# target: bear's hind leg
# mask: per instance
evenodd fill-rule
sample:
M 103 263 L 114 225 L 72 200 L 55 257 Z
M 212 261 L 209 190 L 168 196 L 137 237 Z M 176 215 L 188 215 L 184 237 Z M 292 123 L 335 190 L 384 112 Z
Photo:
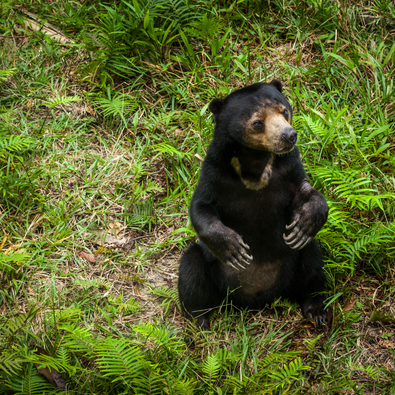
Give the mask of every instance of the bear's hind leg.
M 325 326 L 328 312 L 324 308 L 324 302 L 325 296 L 321 294 L 326 288 L 326 281 L 322 256 L 317 242 L 313 240 L 314 241 L 302 249 L 299 263 L 296 269 L 295 281 L 295 285 L 293 288 L 293 295 L 292 299 L 297 301 L 301 307 L 303 316 L 306 318 L 313 319 L 318 326 Z
M 322 327 L 326 325 L 327 315 L 327 311 L 324 309 L 323 298 L 319 298 L 315 297 L 316 298 L 310 298 L 305 300 L 301 303 L 302 313 L 305 318 L 313 319 L 315 321 L 316 325 Z
M 183 315 L 188 321 L 188 326 L 193 323 L 205 330 L 210 330 L 209 316 L 212 310 L 221 304 L 222 299 L 218 291 L 218 285 L 215 280 L 218 269 L 217 263 L 214 257 L 212 263 L 204 255 L 202 249 L 196 242 L 184 253 L 180 261 L 178 286 L 179 298 Z

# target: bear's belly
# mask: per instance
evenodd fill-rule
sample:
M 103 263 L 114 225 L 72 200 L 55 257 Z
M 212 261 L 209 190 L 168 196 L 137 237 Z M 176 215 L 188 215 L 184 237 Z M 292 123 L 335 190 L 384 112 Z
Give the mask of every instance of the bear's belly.
M 261 292 L 268 291 L 275 286 L 278 281 L 279 280 L 282 266 L 281 260 L 277 260 L 272 262 L 257 263 L 253 262 L 245 270 L 237 271 L 231 268 L 227 268 L 232 274 L 232 276 L 236 275 L 241 291 L 246 294 L 251 295 Z

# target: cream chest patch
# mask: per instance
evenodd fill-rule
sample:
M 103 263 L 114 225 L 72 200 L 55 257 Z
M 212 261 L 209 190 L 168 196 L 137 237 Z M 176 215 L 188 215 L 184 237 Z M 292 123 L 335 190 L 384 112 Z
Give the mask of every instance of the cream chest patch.
M 268 185 L 270 178 L 272 174 L 272 167 L 274 160 L 275 156 L 276 155 L 272 153 L 270 158 L 261 176 L 259 181 L 253 181 L 247 180 L 242 177 L 240 163 L 237 157 L 232 157 L 231 164 L 247 189 L 256 190 L 262 189 Z

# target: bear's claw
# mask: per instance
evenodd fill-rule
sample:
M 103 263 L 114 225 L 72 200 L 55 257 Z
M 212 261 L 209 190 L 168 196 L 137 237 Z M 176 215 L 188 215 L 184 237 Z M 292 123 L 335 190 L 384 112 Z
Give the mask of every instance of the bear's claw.
M 290 225 L 286 225 L 286 229 L 291 231 L 289 235 L 287 236 L 283 233 L 283 238 L 285 242 L 290 248 L 300 250 L 313 240 L 312 229 L 310 221 L 303 218 L 301 214 L 296 214 L 294 220 Z
M 312 319 L 318 327 L 322 327 L 326 326 L 327 319 L 328 315 L 328 313 L 324 308 L 324 307 L 323 303 L 319 300 L 311 300 L 311 299 L 304 302 L 301 307 L 302 307 L 302 312 L 305 318 L 310 319 Z

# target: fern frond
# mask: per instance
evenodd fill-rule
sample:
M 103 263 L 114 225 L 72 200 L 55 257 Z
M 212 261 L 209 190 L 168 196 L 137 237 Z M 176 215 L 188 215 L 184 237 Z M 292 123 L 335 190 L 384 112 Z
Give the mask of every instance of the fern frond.
M 74 280 L 74 285 L 76 285 L 81 286 L 85 288 L 92 287 L 98 288 L 103 287 L 107 289 L 108 290 L 112 288 L 112 284 L 109 282 L 99 278 L 86 279 L 82 278 L 78 278 Z
M 125 116 L 131 113 L 137 108 L 137 104 L 130 99 L 127 95 L 120 93 L 113 96 L 112 98 L 109 94 L 109 98 L 104 97 L 100 97 L 92 98 L 92 102 L 97 105 L 100 109 L 104 117 L 119 116 L 127 127 L 127 122 Z
M 167 314 L 169 311 L 172 303 L 175 303 L 180 310 L 180 305 L 179 301 L 178 292 L 176 289 L 172 289 L 165 286 L 163 286 L 156 288 L 152 288 L 149 292 L 161 297 L 164 298 L 160 306 L 165 308 L 165 312 L 163 313 Z
M 77 325 L 68 323 L 60 326 L 60 328 L 66 332 L 61 344 L 62 346 L 70 349 L 76 352 L 80 352 L 82 353 L 91 355 L 95 350 L 96 345 L 97 341 L 90 332 L 88 328 L 82 328 Z
M 71 362 L 70 355 L 68 349 L 65 347 L 59 347 L 57 350 L 56 356 L 57 360 L 61 361 L 61 364 L 64 365 L 69 366 Z
M 282 387 L 282 388 L 286 385 L 290 385 L 294 381 L 299 379 L 302 371 L 311 368 L 308 366 L 303 364 L 302 360 L 298 357 L 287 365 L 285 363 L 282 368 L 280 366 L 278 371 L 272 371 L 269 375 L 276 383 L 276 387 Z
M 45 367 L 50 369 L 55 369 L 61 372 L 67 372 L 68 374 L 72 374 L 76 372 L 76 366 L 71 365 L 68 357 L 64 358 L 54 357 L 48 355 L 40 354 L 35 354 L 30 357 L 30 361 L 36 364 L 40 368 Z M 67 350 L 63 350 L 60 355 L 64 354 Z
M 203 40 L 207 42 L 220 33 L 224 28 L 225 24 L 224 20 L 217 16 L 209 18 L 206 13 L 202 18 L 196 21 L 190 23 L 188 27 L 184 29 L 187 34 L 191 37 Z
M 53 394 L 59 391 L 53 387 L 43 376 L 38 374 L 37 369 L 32 363 L 25 365 L 25 367 L 22 376 L 12 376 L 7 384 L 6 384 L 8 388 L 14 391 L 19 395 L 32 395 Z
M 297 351 L 288 351 L 290 352 L 276 353 L 272 353 L 267 355 L 262 359 L 259 361 L 259 365 L 261 368 L 265 368 L 271 365 L 277 365 L 285 362 L 295 357 L 301 353 Z
M 165 328 L 149 323 L 144 323 L 137 325 L 133 326 L 134 330 L 153 342 L 160 349 L 164 349 L 171 354 L 176 353 L 184 348 L 184 344 L 178 333 L 170 333 L 169 328 Z
M 6 80 L 8 77 L 14 75 L 14 74 L 17 69 L 15 68 L 11 68 L 9 69 L 5 69 L 1 70 L 0 68 L 0 81 Z
M 156 215 L 154 209 L 154 196 L 146 200 L 141 202 L 133 203 L 131 207 L 131 212 L 128 216 L 128 221 L 132 226 L 136 226 L 141 228 L 148 224 L 149 226 L 156 221 Z
M 2 370 L 5 374 L 10 376 L 18 374 L 21 371 L 22 367 L 22 363 L 27 362 L 29 362 L 29 360 L 25 358 L 21 358 L 19 355 L 19 352 L 10 353 L 8 352 L 3 352 L 0 356 L 0 370 Z
M 373 380 L 377 380 L 381 375 L 382 377 L 382 371 L 381 373 L 380 368 L 372 366 L 373 365 L 368 365 L 364 367 L 364 370 Z
M 131 344 L 130 342 L 125 339 L 118 339 L 108 338 L 97 342 L 94 353 L 96 357 L 96 362 L 100 369 L 104 374 L 106 376 L 114 377 L 114 381 L 122 381 L 131 380 L 144 381 L 144 369 L 143 365 L 144 359 L 141 354 L 140 348 Z
M 22 149 L 27 147 L 33 143 L 33 141 L 31 138 L 24 136 L 20 136 L 14 135 L 4 136 L 0 135 L 0 157 L 3 157 L 8 154 L 13 153 L 13 152 L 22 150 Z
M 217 354 L 213 354 L 215 355 L 210 355 L 207 357 L 205 359 L 202 366 L 203 376 L 205 380 L 209 383 L 211 383 L 215 381 L 218 377 L 220 372 L 221 364 L 219 358 Z
M 56 96 L 55 98 L 51 98 L 46 101 L 43 102 L 44 105 L 51 109 L 54 108 L 59 105 L 67 105 L 73 102 L 81 101 L 81 98 L 78 96 Z

